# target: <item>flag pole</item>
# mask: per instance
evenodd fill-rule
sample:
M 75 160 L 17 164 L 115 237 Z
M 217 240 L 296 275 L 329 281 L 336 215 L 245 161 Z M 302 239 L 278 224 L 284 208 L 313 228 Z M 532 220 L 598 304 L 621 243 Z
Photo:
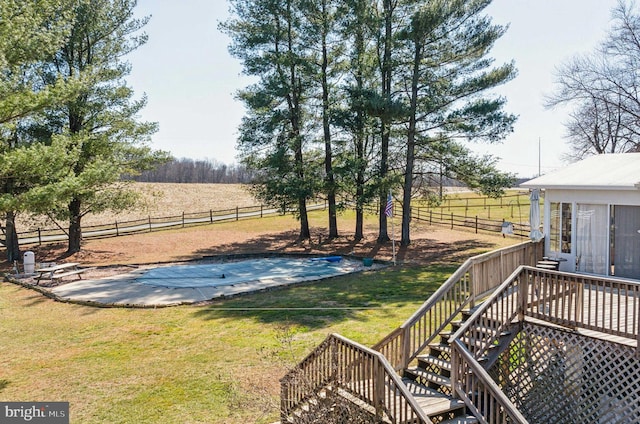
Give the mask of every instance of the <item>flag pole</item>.
M 385 215 L 389 218 L 391 218 L 392 232 L 392 247 L 393 261 L 394 267 L 396 264 L 396 259 L 395 236 L 395 232 L 393 206 L 393 199 L 390 190 L 387 199 L 387 203 L 385 209 Z
M 393 259 L 393 263 L 395 267 L 396 265 L 396 256 L 395 237 L 395 230 L 394 221 L 394 217 L 392 214 L 391 218 L 392 224 L 392 245 Z

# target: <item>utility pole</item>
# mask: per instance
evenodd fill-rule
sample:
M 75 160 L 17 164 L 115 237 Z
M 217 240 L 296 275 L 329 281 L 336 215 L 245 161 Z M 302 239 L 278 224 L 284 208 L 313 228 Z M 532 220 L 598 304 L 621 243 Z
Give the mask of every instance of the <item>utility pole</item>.
M 541 139 L 539 136 L 539 144 L 538 161 L 538 176 L 541 176 Z

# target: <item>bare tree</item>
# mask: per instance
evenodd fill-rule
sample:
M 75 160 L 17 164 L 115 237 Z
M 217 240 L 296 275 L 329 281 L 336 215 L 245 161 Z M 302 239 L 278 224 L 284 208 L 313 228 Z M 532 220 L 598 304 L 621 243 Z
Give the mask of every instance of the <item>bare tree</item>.
M 550 108 L 560 105 L 572 107 L 566 126 L 568 140 L 571 146 L 570 158 L 577 159 L 593 154 L 616 153 L 637 150 L 640 146 L 640 61 L 640 17 L 634 3 L 620 0 L 612 12 L 613 24 L 608 35 L 594 52 L 584 55 L 576 56 L 558 68 L 556 74 L 556 91 L 547 99 L 546 106 Z

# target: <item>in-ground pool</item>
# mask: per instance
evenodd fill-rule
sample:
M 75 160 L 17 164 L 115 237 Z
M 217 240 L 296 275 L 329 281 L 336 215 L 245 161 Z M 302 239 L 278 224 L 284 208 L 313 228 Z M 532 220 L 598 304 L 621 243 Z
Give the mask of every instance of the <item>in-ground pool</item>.
M 182 288 L 231 286 L 251 282 L 285 281 L 292 282 L 321 279 L 350 273 L 362 270 L 362 262 L 337 256 L 329 257 L 297 258 L 256 258 L 220 263 L 194 264 L 175 265 L 155 268 L 143 271 L 140 275 L 135 278 L 136 282 L 152 286 Z
M 95 280 L 85 279 L 61 284 L 51 288 L 51 293 L 58 298 L 70 301 L 98 304 L 149 307 L 199 303 L 215 299 L 266 290 L 307 281 L 313 281 L 360 271 L 365 269 L 376 269 L 385 265 L 375 263 L 370 268 L 364 264 L 362 260 L 338 257 L 323 257 L 307 258 L 279 256 L 280 257 L 254 257 L 240 260 L 221 262 L 223 259 L 188 264 L 150 267 Z

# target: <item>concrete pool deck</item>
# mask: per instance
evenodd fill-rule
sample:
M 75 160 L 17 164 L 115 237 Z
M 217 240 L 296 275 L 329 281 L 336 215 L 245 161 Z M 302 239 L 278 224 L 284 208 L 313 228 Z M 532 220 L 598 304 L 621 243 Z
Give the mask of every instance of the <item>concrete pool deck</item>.
M 284 275 L 284 268 L 279 272 L 272 272 L 258 278 L 235 279 L 231 277 L 211 276 L 213 265 L 199 269 L 195 267 L 189 268 L 189 273 L 172 271 L 176 267 L 165 267 L 143 268 L 127 273 L 102 278 L 73 281 L 50 287 L 20 282 L 21 285 L 34 288 L 46 295 L 60 301 L 100 306 L 141 307 L 159 307 L 198 303 L 247 293 L 256 292 L 299 283 L 319 280 L 369 270 L 378 269 L 386 265 L 374 263 L 371 267 L 364 267 L 361 260 L 344 260 L 341 267 L 332 264 L 332 269 L 322 272 L 307 272 L 306 276 L 292 271 L 291 276 Z M 161 276 L 156 274 L 164 268 L 168 271 Z

